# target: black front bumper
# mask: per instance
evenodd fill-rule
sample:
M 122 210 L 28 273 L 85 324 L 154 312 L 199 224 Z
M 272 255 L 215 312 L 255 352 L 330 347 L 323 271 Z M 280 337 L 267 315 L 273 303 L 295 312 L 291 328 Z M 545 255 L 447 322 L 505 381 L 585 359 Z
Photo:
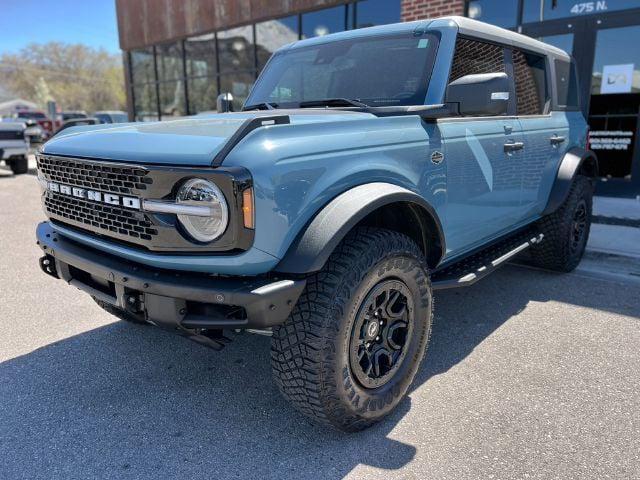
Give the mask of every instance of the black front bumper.
M 109 303 L 157 325 L 186 334 L 196 334 L 202 330 L 265 328 L 284 323 L 305 286 L 305 280 L 297 279 L 250 277 L 219 277 L 191 272 L 177 272 L 154 268 L 126 261 L 79 244 L 57 233 L 48 221 L 39 224 L 36 231 L 38 244 L 46 255 L 39 260 L 43 271 L 72 285 L 105 302 Z

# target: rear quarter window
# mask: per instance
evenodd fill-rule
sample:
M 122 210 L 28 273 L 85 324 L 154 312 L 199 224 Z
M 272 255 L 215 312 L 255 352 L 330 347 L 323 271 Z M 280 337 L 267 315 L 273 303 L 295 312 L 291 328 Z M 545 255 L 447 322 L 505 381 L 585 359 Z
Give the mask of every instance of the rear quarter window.
M 573 61 L 570 62 L 562 60 L 556 59 L 554 63 L 555 65 L 555 80 L 557 95 L 557 102 L 559 107 L 574 110 L 578 110 L 580 107 L 579 101 L 578 86 L 575 62 Z

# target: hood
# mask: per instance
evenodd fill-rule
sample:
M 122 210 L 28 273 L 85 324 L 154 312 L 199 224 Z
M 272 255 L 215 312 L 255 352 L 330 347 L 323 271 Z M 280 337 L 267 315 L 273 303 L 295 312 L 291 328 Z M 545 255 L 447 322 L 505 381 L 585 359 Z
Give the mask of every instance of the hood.
M 98 125 L 71 127 L 58 134 L 43 146 L 42 152 L 47 154 L 150 164 L 167 164 L 193 166 L 210 166 L 215 156 L 247 119 L 278 115 L 289 115 L 291 124 L 297 124 L 357 120 L 374 117 L 367 113 L 321 109 L 306 109 L 302 110 L 279 110 L 214 114 L 208 114 L 168 121 L 158 122 Z M 281 128 L 276 126 L 262 128 Z

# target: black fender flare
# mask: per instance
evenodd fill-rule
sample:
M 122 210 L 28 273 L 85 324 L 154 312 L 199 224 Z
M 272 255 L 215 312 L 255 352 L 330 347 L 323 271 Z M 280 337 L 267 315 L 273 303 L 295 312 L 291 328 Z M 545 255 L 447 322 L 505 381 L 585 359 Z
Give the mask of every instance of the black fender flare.
M 375 182 L 354 187 L 337 196 L 320 210 L 299 234 L 276 267 L 274 271 L 295 274 L 305 274 L 320 270 L 324 265 L 333 251 L 347 234 L 352 229 L 369 214 L 384 206 L 399 202 L 405 202 L 420 209 L 427 215 L 432 229 L 437 230 L 430 235 L 437 235 L 437 251 L 432 262 L 437 264 L 444 255 L 445 249 L 445 241 L 441 223 L 433 207 L 419 195 L 405 188 L 392 184 L 381 182 Z
M 580 172 L 594 179 L 598 176 L 598 164 L 597 157 L 592 151 L 577 147 L 574 147 L 567 151 L 562 159 L 545 209 L 541 215 L 549 215 L 558 209 L 565 201 L 568 195 L 575 176 Z

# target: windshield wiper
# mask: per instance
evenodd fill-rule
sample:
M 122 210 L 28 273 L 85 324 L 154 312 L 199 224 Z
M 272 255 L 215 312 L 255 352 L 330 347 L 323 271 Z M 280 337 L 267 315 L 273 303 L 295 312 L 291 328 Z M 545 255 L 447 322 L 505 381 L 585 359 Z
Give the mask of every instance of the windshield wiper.
M 243 111 L 256 110 L 271 110 L 276 109 L 277 105 L 276 103 L 262 102 L 251 105 L 247 106 L 246 106 L 242 109 Z
M 366 104 L 355 99 L 341 98 L 331 98 L 327 99 L 323 99 L 306 101 L 300 102 L 299 106 L 300 108 L 317 107 L 323 107 L 321 106 L 331 107 L 350 106 L 368 109 L 369 105 Z

